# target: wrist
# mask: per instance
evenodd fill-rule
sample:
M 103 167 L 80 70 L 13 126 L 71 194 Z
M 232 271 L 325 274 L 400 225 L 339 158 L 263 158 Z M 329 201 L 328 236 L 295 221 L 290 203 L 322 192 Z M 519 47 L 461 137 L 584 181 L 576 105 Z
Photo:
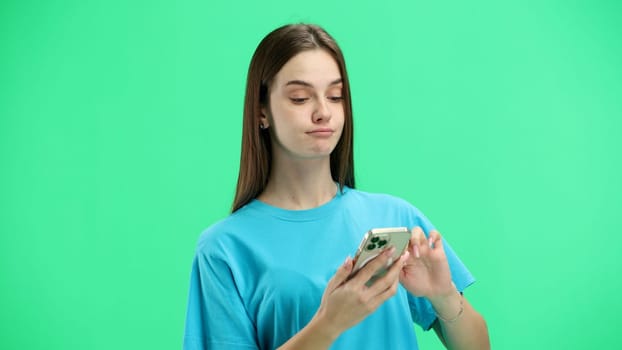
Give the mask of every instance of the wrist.
M 323 349 L 329 349 L 338 336 L 340 334 L 330 327 L 330 322 L 326 322 L 322 315 L 318 312 L 310 321 L 307 325 L 280 347 L 276 350 L 289 350 L 293 349 L 297 350 L 310 349 L 314 350 Z
M 457 288 L 451 280 L 448 285 L 436 293 L 435 294 L 426 296 L 433 304 L 442 304 L 456 297 L 457 292 L 458 294 Z
M 339 336 L 342 332 L 334 325 L 330 321 L 326 315 L 320 310 L 311 320 L 308 325 L 309 332 L 317 339 L 328 345 L 332 344 Z
M 452 282 L 452 287 L 449 291 L 429 298 L 437 317 L 446 323 L 451 323 L 457 321 L 464 311 L 463 298 L 462 294 L 458 291 Z

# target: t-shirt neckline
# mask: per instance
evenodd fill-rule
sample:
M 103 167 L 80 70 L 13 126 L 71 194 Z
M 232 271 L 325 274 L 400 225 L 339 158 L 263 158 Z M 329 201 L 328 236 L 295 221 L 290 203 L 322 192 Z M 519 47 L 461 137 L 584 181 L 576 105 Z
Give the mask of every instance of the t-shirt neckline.
M 308 209 L 296 210 L 285 209 L 265 203 L 257 199 L 254 199 L 246 206 L 250 209 L 259 211 L 263 214 L 272 216 L 287 221 L 311 221 L 326 217 L 332 214 L 341 201 L 343 196 L 349 191 L 349 187 L 345 186 L 342 189 L 338 189 L 334 197 L 327 202 L 317 207 Z

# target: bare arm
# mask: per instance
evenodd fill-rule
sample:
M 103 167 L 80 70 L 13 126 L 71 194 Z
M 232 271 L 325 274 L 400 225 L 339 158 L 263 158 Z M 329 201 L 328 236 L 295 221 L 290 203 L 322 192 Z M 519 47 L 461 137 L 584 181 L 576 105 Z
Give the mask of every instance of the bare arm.
M 431 231 L 427 239 L 420 227 L 414 227 L 410 245 L 411 257 L 405 264 L 400 277 L 401 282 L 411 294 L 426 297 L 431 303 L 438 317 L 433 326 L 439 338 L 448 350 L 485 350 L 490 349 L 488 330 L 484 319 L 456 289 L 451 279 L 451 274 L 440 235 L 437 231 Z
M 433 323 L 433 328 L 441 341 L 447 349 L 454 350 L 486 350 L 490 349 L 489 337 L 486 323 L 482 316 L 472 307 L 468 300 L 456 292 L 449 296 L 431 301 L 438 315 L 442 315 L 443 319 L 439 318 Z M 460 305 L 460 298 L 462 298 L 462 305 Z M 459 312 L 462 307 L 462 313 Z
M 317 312 L 310 322 L 299 332 L 278 349 L 283 350 L 288 350 L 292 349 L 301 350 L 311 349 L 315 350 L 328 349 L 341 333 L 357 324 L 378 308 L 378 307 L 397 292 L 400 271 L 409 254 L 405 253 L 388 271 L 383 277 L 377 280 L 369 288 L 365 284 L 379 268 L 386 265 L 393 252 L 394 248 L 378 256 L 357 273 L 353 278 L 348 280 L 349 275 L 353 267 L 352 259 L 347 259 L 329 282 L 324 292 L 321 304 Z

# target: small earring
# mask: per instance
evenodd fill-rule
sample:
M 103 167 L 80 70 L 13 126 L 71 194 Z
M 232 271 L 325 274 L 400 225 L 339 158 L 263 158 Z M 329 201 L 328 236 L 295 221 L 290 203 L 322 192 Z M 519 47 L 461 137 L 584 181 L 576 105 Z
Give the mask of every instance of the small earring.
M 260 124 L 260 129 L 263 130 L 267 129 L 267 126 L 263 125 L 265 124 Z

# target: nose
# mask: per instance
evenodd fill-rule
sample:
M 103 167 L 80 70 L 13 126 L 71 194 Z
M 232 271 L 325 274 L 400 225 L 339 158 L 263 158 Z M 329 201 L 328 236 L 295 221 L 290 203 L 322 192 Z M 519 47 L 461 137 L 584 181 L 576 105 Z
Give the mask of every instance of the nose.
M 312 117 L 312 121 L 315 123 L 324 123 L 328 122 L 331 118 L 331 111 L 327 101 L 323 100 L 320 99 L 317 103 L 314 111 Z

